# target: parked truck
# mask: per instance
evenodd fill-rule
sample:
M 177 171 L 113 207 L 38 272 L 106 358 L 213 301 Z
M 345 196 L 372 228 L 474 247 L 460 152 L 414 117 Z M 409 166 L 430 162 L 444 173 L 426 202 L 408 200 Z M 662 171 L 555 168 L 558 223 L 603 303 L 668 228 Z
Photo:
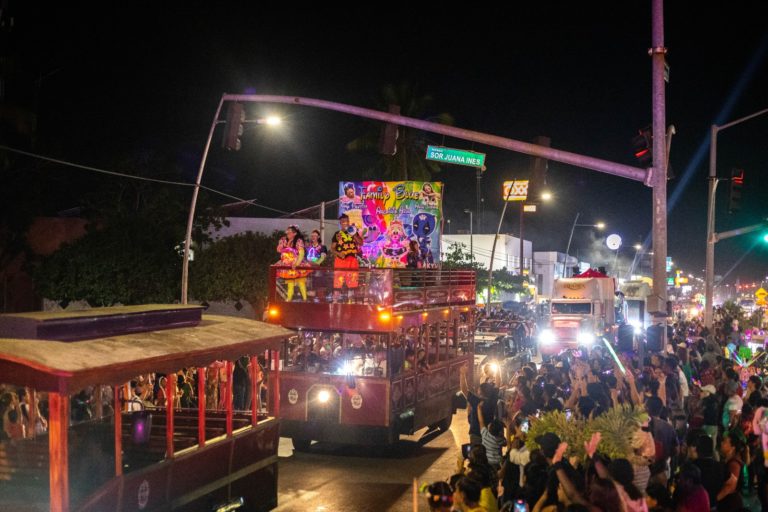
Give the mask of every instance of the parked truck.
M 550 315 L 547 328 L 543 329 L 538 339 L 539 349 L 544 356 L 555 355 L 566 349 L 592 345 L 598 337 L 612 331 L 615 321 L 615 297 L 616 287 L 614 279 L 594 270 L 589 270 L 573 278 L 562 278 L 555 281 L 550 308 Z

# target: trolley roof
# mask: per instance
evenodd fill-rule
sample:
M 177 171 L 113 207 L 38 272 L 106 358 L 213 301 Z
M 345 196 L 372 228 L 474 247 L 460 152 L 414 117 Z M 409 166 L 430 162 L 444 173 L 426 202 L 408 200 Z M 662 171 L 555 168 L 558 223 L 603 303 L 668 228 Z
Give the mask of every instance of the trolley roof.
M 234 359 L 247 354 L 255 354 L 269 348 L 276 348 L 285 337 L 293 333 L 281 327 L 249 319 L 215 315 L 203 315 L 198 325 L 173 328 L 158 328 L 143 332 L 133 332 L 68 342 L 42 339 L 0 338 L 0 380 L 20 386 L 29 386 L 41 391 L 76 392 L 90 385 L 101 384 L 120 384 L 140 374 L 158 371 L 172 372 L 185 367 L 207 365 L 218 359 Z M 150 314 L 165 310 L 161 307 L 140 307 L 129 309 L 103 308 L 76 313 L 79 319 L 126 313 Z M 67 315 L 51 313 L 18 314 L 38 320 L 67 318 Z

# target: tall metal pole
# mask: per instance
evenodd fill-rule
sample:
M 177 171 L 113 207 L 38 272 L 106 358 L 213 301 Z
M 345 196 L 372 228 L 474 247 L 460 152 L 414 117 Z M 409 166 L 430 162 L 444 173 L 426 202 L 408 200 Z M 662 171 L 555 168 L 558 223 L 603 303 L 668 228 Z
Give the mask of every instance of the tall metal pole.
M 477 232 L 482 233 L 481 222 L 483 218 L 483 213 L 481 210 L 481 181 L 482 177 L 480 168 L 478 168 L 476 172 L 476 208 L 475 210 L 479 215 L 478 227 Z
M 189 263 L 191 240 L 195 211 L 202 178 L 212 139 L 226 95 L 222 95 L 217 107 L 209 132 L 207 140 L 204 149 L 194 188 L 189 211 L 185 238 L 182 268 L 181 297 L 181 304 L 188 304 L 188 285 Z
M 649 52 L 652 59 L 652 90 L 653 138 L 653 174 L 651 179 L 653 188 L 653 210 L 652 214 L 653 252 L 653 293 L 657 301 L 654 322 L 661 325 L 663 346 L 666 346 L 666 303 L 667 299 L 666 276 L 667 236 L 667 183 L 666 160 L 666 139 L 665 94 L 665 55 L 667 50 L 664 45 L 664 23 L 663 0 L 652 0 L 652 46 Z
M 523 236 L 524 222 L 524 201 L 520 201 L 520 209 L 519 232 L 519 255 L 520 259 L 519 274 L 522 277 L 524 273 L 524 240 Z
M 711 127 L 710 158 L 709 161 L 708 196 L 707 232 L 706 245 L 705 282 L 704 317 L 704 325 L 711 330 L 713 321 L 714 264 L 715 236 L 715 206 L 716 192 L 718 183 L 716 169 L 717 138 L 718 128 L 714 123 Z
M 320 207 L 320 243 L 322 244 L 324 243 L 325 221 L 325 201 L 322 201 Z
M 569 252 L 575 228 L 577 223 L 581 212 L 577 213 L 573 223 L 568 242 L 566 250 L 566 256 L 564 264 L 562 277 L 566 277 L 567 272 L 567 268 L 569 256 Z

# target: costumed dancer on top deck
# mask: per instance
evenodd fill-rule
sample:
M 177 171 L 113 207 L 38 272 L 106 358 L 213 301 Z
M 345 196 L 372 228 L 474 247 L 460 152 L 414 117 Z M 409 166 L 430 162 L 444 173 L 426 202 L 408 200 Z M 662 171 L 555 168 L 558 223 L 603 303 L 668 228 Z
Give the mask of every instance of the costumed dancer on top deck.
M 313 230 L 310 235 L 310 240 L 306 247 L 306 260 L 310 267 L 315 268 L 319 268 L 327 265 L 328 253 L 326 246 L 322 244 L 320 232 L 317 230 Z M 310 296 L 314 295 L 314 301 L 318 302 L 326 300 L 326 291 L 329 286 L 329 276 L 327 270 L 320 270 L 320 272 L 314 272 L 311 277 L 310 286 Z
M 348 292 L 348 300 L 352 299 L 353 290 L 358 288 L 358 272 L 354 271 L 341 271 L 338 269 L 359 269 L 358 255 L 360 256 L 363 243 L 363 239 L 359 232 L 355 227 L 350 225 L 349 215 L 343 214 L 339 217 L 340 228 L 342 228 L 334 234 L 331 247 L 334 259 L 334 300 L 339 300 L 342 288 L 346 285 Z
M 278 270 L 277 276 L 285 281 L 287 288 L 286 300 L 289 302 L 293 299 L 295 285 L 298 285 L 301 296 L 303 300 L 307 301 L 306 278 L 310 271 L 299 267 L 305 267 L 306 263 L 304 259 L 305 255 L 304 239 L 297 226 L 291 225 L 285 230 L 285 236 L 280 239 L 277 247 L 277 251 L 281 257 L 279 265 L 291 268 L 282 268 Z

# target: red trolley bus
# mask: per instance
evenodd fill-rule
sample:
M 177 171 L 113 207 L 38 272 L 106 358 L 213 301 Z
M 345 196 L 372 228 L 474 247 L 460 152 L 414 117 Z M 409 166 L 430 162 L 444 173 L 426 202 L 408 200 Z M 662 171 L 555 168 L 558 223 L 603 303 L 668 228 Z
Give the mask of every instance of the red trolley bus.
M 283 347 L 280 398 L 281 434 L 293 439 L 295 449 L 307 449 L 312 440 L 359 444 L 387 444 L 427 426 L 448 428 L 456 408 L 460 367 L 467 365 L 471 370 L 474 325 L 475 275 L 473 271 L 429 269 L 356 269 L 357 287 L 342 295 L 331 289 L 335 270 L 317 268 L 307 278 L 307 300 L 287 302 L 284 284 L 276 275 L 281 266 L 273 266 L 270 273 L 269 321 L 297 331 Z
M 262 368 L 277 360 L 279 345 L 291 331 L 251 320 L 202 314 L 201 307 L 175 305 L 104 308 L 78 312 L 0 315 L 0 408 L 3 424 L 0 446 L 0 511 L 52 511 L 271 510 L 277 502 L 278 392 L 279 372 Z

